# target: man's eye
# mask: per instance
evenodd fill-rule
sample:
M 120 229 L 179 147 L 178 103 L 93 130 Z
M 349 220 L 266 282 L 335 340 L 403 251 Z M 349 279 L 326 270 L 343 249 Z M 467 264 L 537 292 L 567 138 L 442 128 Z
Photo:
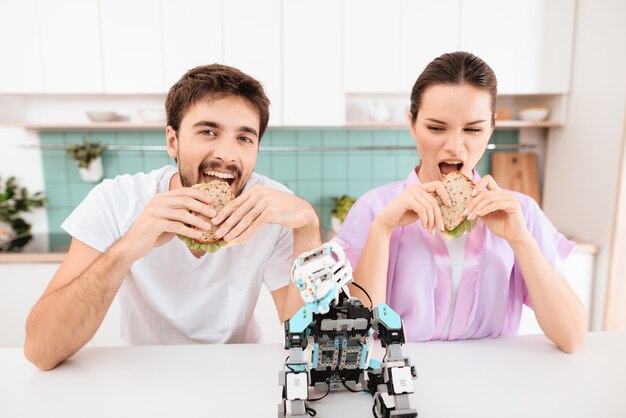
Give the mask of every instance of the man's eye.
M 199 134 L 211 136 L 215 136 L 216 135 L 214 131 L 210 130 L 204 130 L 199 132 L 201 133 Z
M 253 143 L 253 140 L 247 137 L 243 136 L 242 136 L 238 138 L 240 141 L 248 143 Z

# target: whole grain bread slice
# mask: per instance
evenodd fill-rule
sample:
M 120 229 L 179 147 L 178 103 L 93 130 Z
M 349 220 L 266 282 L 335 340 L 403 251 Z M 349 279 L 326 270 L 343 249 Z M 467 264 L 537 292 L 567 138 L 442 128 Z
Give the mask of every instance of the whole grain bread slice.
M 213 180 L 206 183 L 200 183 L 192 186 L 192 188 L 202 190 L 210 194 L 212 198 L 211 206 L 217 211 L 221 209 L 234 199 L 234 195 L 231 188 L 227 182 L 219 180 Z M 217 228 L 215 225 L 208 231 L 204 231 L 201 239 L 194 239 L 199 243 L 214 243 L 222 240 L 214 235 Z M 209 222 L 210 222 L 210 219 L 201 214 L 192 211 L 193 214 Z
M 442 182 L 450 198 L 452 204 L 451 207 L 446 206 L 437 194 L 433 193 L 440 207 L 443 217 L 445 229 L 448 231 L 452 231 L 462 222 L 467 218 L 463 213 L 472 196 L 472 192 L 475 186 L 473 181 L 459 171 L 455 171 L 444 176 Z

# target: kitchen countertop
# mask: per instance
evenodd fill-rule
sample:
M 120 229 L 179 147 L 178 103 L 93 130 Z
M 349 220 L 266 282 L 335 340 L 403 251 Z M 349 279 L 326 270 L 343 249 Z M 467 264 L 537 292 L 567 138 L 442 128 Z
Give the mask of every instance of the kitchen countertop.
M 0 263 L 18 263 L 41 262 L 62 262 L 65 257 L 71 241 L 71 237 L 65 233 L 34 233 L 29 236 L 12 243 L 11 245 L 5 244 L 0 245 Z M 595 255 L 598 249 L 596 245 L 582 242 L 570 238 L 577 244 L 573 253 L 584 253 Z M 326 240 L 330 240 L 333 235 L 332 230 L 325 233 Z
M 276 417 L 281 395 L 278 376 L 288 352 L 279 344 L 217 345 L 134 346 L 118 347 L 86 347 L 52 371 L 42 372 L 25 359 L 21 348 L 1 348 L 0 354 L 0 416 L 16 418 L 38 416 L 55 418 L 90 417 Z M 626 332 L 590 332 L 585 346 L 575 355 L 562 354 L 544 335 L 534 335 L 454 341 L 436 341 L 404 344 L 402 351 L 416 368 L 417 375 L 411 400 L 420 417 L 490 417 L 613 418 L 624 417 L 626 376 Z M 344 390 L 332 392 L 322 400 L 310 403 L 320 417 L 371 417 L 372 397 L 364 393 L 355 394 Z M 373 357 L 382 359 L 382 349 L 376 345 Z M 311 398 L 322 394 L 312 391 Z

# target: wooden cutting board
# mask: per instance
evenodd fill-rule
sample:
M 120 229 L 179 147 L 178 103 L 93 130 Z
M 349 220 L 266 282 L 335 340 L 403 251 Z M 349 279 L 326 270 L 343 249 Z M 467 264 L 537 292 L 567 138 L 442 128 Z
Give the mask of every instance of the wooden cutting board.
M 528 152 L 493 152 L 491 156 L 491 162 L 492 168 L 490 173 L 500 187 L 511 190 L 520 192 L 530 196 L 541 206 L 541 199 L 538 170 L 537 154 Z

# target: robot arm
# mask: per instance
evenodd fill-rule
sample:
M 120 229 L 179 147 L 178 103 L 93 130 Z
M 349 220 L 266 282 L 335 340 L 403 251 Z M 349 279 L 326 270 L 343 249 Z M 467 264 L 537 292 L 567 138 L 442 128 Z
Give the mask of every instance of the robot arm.
M 315 313 L 327 313 L 332 300 L 337 303 L 340 293 L 344 292 L 349 298 L 348 284 L 352 282 L 352 269 L 340 245 L 332 243 L 326 243 L 312 251 L 301 254 L 294 262 L 292 270 L 291 279 L 297 286 L 308 310 Z

